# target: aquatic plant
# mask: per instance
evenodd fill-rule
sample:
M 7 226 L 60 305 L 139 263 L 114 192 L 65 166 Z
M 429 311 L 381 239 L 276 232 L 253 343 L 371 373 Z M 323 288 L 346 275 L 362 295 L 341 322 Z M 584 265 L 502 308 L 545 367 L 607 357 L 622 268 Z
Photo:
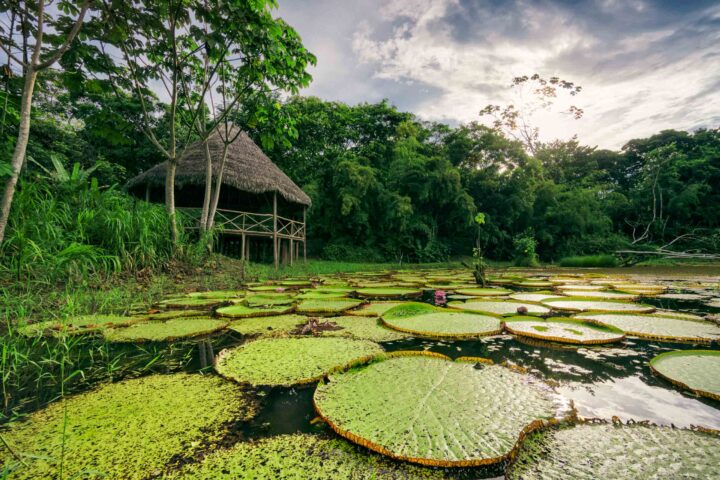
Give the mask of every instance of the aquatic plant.
M 401 288 L 388 286 L 390 287 L 375 287 L 361 288 L 356 291 L 357 295 L 362 298 L 384 298 L 403 297 L 407 298 L 420 296 L 423 292 L 419 289 L 413 288 Z
M 228 328 L 242 335 L 264 335 L 268 336 L 279 335 L 288 333 L 307 320 L 305 316 L 293 314 L 289 315 L 268 316 L 244 318 L 232 321 Z
M 526 303 L 507 301 L 479 301 L 457 302 L 453 301 L 448 304 L 449 307 L 461 310 L 482 313 L 487 313 L 497 315 L 515 315 L 519 314 L 521 309 L 523 315 L 542 315 L 547 314 L 551 311 L 543 306 L 530 303 Z
M 338 434 L 370 449 L 396 459 L 434 466 L 472 466 L 498 463 L 508 458 L 526 432 L 554 419 L 556 409 L 548 391 L 530 381 L 528 376 L 501 366 L 487 365 L 477 368 L 478 362 L 455 362 L 441 355 L 424 352 L 396 352 L 387 355 L 381 360 L 330 376 L 327 383 L 319 385 L 314 395 L 314 402 L 318 412 Z
M 699 395 L 720 401 L 720 351 L 714 350 L 686 350 L 666 352 L 653 358 L 649 363 L 652 370 L 657 374 L 684 389 L 689 390 Z
M 380 316 L 388 310 L 406 302 L 400 301 L 374 301 L 361 305 L 359 308 L 345 312 L 346 315 L 365 316 L 376 317 Z
M 249 419 L 254 415 L 255 405 L 238 386 L 213 376 L 181 374 L 151 376 L 104 385 L 96 390 L 57 401 L 44 409 L 33 413 L 24 421 L 13 423 L 3 434 L 6 445 L 0 452 L 0 458 L 13 479 L 109 477 L 135 480 L 143 479 L 162 471 L 171 460 L 192 456 L 196 451 L 216 445 L 227 431 L 229 423 Z
M 277 306 L 271 306 L 263 308 L 254 308 L 243 305 L 231 305 L 233 306 L 222 307 L 216 310 L 216 314 L 223 317 L 236 318 L 244 318 L 279 315 L 282 315 L 290 313 L 294 310 L 294 306 L 281 305 Z
M 234 298 L 239 298 L 245 296 L 245 291 L 241 290 L 218 290 L 214 291 L 206 291 L 192 292 L 187 295 L 190 297 L 196 298 L 213 299 L 218 299 L 222 300 Z
M 301 301 L 297 306 L 296 311 L 299 313 L 316 315 L 333 314 L 337 314 L 356 307 L 363 303 L 360 300 L 345 298 L 326 299 L 310 299 Z
M 216 360 L 215 369 L 222 376 L 242 384 L 280 386 L 289 386 L 316 382 L 335 369 L 358 361 L 368 359 L 384 351 L 380 346 L 372 342 L 347 338 L 325 337 L 305 337 L 301 338 L 273 338 L 261 339 L 230 349 L 220 352 Z
M 707 321 L 699 321 L 656 315 L 586 313 L 575 315 L 574 318 L 614 327 L 624 331 L 627 335 L 658 340 L 675 341 L 685 341 L 701 343 L 709 343 L 715 340 L 720 340 L 720 326 Z
M 376 317 L 350 316 L 343 316 L 339 317 L 332 317 L 330 320 L 343 329 L 340 330 L 323 332 L 322 336 L 345 336 L 377 342 L 383 342 L 394 341 L 410 337 L 411 335 L 388 328 L 382 325 L 380 320 Z
M 433 306 L 427 304 L 409 302 L 390 309 L 382 315 L 382 323 L 392 329 L 428 338 L 465 338 L 499 334 L 502 330 L 501 322 L 498 317 L 458 311 Z
M 458 288 L 454 290 L 456 294 L 472 296 L 478 296 L 482 297 L 489 296 L 504 296 L 513 292 L 507 289 L 497 288 Z
M 603 327 L 579 320 L 563 318 L 556 318 L 542 319 L 530 317 L 511 317 L 505 321 L 504 325 L 506 330 L 515 335 L 562 343 L 579 344 L 583 345 L 611 343 L 623 340 L 626 336 L 621 330 L 611 327 Z
M 610 479 L 666 479 L 677 478 L 700 479 L 715 478 L 720 464 L 720 437 L 707 433 L 661 426 L 634 424 L 623 425 L 602 423 L 588 424 L 571 425 L 533 433 L 523 442 L 517 457 L 508 470 L 507 477 L 511 480 L 594 480 L 599 478 Z
M 228 326 L 229 320 L 198 317 L 191 317 L 187 318 L 176 318 L 165 321 L 153 321 L 138 323 L 122 328 L 105 329 L 102 334 L 108 342 L 130 342 L 134 343 L 156 341 L 166 342 L 207 335 L 224 329 Z
M 610 313 L 614 312 L 623 313 L 634 313 L 638 314 L 651 313 L 656 310 L 654 306 L 627 302 L 626 301 L 598 300 L 582 297 L 564 297 L 560 298 L 543 300 L 542 304 L 555 310 L 575 312 L 586 312 L 584 311 Z
M 159 306 L 167 308 L 185 309 L 210 308 L 229 302 L 229 298 L 208 298 L 186 297 L 180 297 L 178 298 L 171 298 L 160 302 Z

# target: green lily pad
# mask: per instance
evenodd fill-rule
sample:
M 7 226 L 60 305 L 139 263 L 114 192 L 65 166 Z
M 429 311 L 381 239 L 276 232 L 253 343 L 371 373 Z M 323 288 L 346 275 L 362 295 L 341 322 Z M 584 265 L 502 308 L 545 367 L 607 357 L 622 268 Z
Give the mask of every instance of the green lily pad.
M 350 316 L 331 317 L 329 321 L 336 323 L 342 330 L 331 330 L 322 332 L 322 336 L 346 336 L 378 342 L 386 342 L 399 340 L 410 337 L 411 335 L 391 329 L 382 325 L 380 320 L 376 317 Z
M 253 294 L 246 297 L 244 303 L 250 307 L 262 307 L 266 306 L 289 305 L 295 302 L 295 296 L 291 294 L 281 293 L 264 293 L 260 294 Z
M 654 306 L 621 301 L 599 300 L 577 297 L 568 297 L 566 298 L 550 299 L 541 302 L 542 304 L 555 310 L 575 312 L 583 312 L 587 311 L 594 312 L 608 312 L 631 313 L 650 313 L 656 310 Z
M 551 311 L 547 308 L 536 304 L 506 301 L 470 301 L 468 302 L 450 302 L 447 307 L 456 308 L 462 310 L 481 313 L 486 313 L 498 315 L 518 315 L 518 308 L 524 308 L 527 310 L 522 314 L 529 315 L 544 315 Z
M 3 433 L 4 440 L 26 465 L 21 465 L 7 448 L 0 449 L 0 457 L 6 469 L 17 467 L 10 477 L 19 480 L 60 478 L 60 463 L 65 478 L 110 478 L 136 480 L 148 478 L 162 471 L 171 460 L 193 456 L 198 450 L 217 444 L 238 420 L 248 420 L 254 415 L 255 405 L 239 386 L 210 375 L 173 374 L 149 376 L 101 386 L 97 390 L 66 398 L 28 416 L 27 420 L 11 424 Z
M 455 290 L 455 293 L 460 295 L 477 296 L 483 297 L 488 296 L 504 296 L 513 292 L 507 289 L 497 288 L 460 288 Z
M 170 310 L 162 312 L 156 313 L 149 315 L 148 319 L 153 320 L 162 321 L 177 318 L 182 318 L 203 316 L 207 316 L 209 312 L 206 310 Z
M 393 307 L 406 303 L 401 301 L 374 301 L 361 305 L 360 308 L 346 312 L 347 315 L 363 316 L 376 317 L 380 316 Z
M 579 291 L 587 292 L 592 291 L 601 291 L 607 288 L 606 286 L 602 285 L 588 285 L 572 283 L 570 284 L 561 285 L 557 285 L 554 287 L 562 291 L 564 290 Z
M 297 312 L 305 314 L 316 315 L 337 314 L 358 306 L 363 302 L 361 300 L 341 298 L 335 298 L 337 299 L 321 300 L 314 299 L 304 300 L 297 305 Z
M 349 292 L 331 292 L 323 291 L 309 290 L 298 295 L 296 298 L 304 300 L 307 299 L 316 299 L 325 300 L 339 298 L 349 298 Z
M 717 477 L 720 460 L 720 436 L 696 431 L 648 425 L 581 424 L 531 434 L 523 443 L 516 459 L 507 472 L 509 480 L 587 480 L 610 479 L 626 480 L 641 479 L 705 479 Z
M 71 334 L 93 333 L 107 328 L 128 326 L 148 319 L 150 315 L 135 316 L 105 315 L 97 314 L 95 315 L 89 315 L 70 317 L 62 319 L 23 324 L 18 327 L 18 333 L 27 336 L 35 336 L 41 334 L 51 335 L 56 334 L 61 331 Z
M 375 343 L 363 340 L 331 337 L 304 337 L 302 338 L 273 338 L 261 339 L 222 351 L 216 359 L 215 369 L 222 376 L 243 384 L 278 386 L 289 386 L 316 382 L 335 369 L 360 361 L 365 361 L 383 352 L 382 348 Z
M 294 310 L 294 306 L 287 306 L 283 305 L 260 308 L 254 308 L 243 305 L 233 305 L 231 306 L 223 307 L 216 310 L 216 314 L 220 316 L 234 318 L 245 318 L 265 316 L 282 315 L 290 313 Z
M 274 285 L 257 285 L 248 287 L 248 290 L 255 292 L 275 292 L 280 293 L 284 292 L 288 290 L 288 288 L 278 285 L 272 284 Z
M 119 343 L 136 342 L 134 343 L 155 341 L 166 342 L 207 335 L 225 329 L 229 322 L 223 319 L 218 319 L 198 317 L 178 318 L 163 321 L 154 321 L 138 323 L 122 328 L 104 329 L 103 334 L 107 341 Z
M 239 298 L 244 296 L 245 292 L 242 290 L 225 290 L 221 291 L 216 291 L 194 292 L 188 294 L 188 296 L 193 298 L 214 299 L 218 299 L 223 300 L 231 298 Z
M 415 335 L 430 338 L 457 338 L 476 337 L 486 335 L 493 335 L 501 333 L 502 327 L 500 319 L 496 317 L 435 307 L 428 304 L 411 302 L 389 309 L 382 317 L 383 323 L 390 328 Z
M 521 292 L 517 293 L 514 293 L 508 296 L 510 299 L 517 300 L 523 302 L 541 302 L 548 299 L 555 299 L 559 298 L 559 295 L 553 292 L 549 292 L 545 293 L 541 292 L 536 293 Z
M 714 340 L 720 340 L 720 326 L 707 321 L 696 321 L 653 315 L 601 314 L 582 314 L 573 316 L 578 319 L 590 321 L 604 325 L 609 325 L 624 331 L 627 335 L 658 340 L 675 341 L 685 341 L 703 343 L 708 343 Z
M 656 356 L 650 362 L 650 366 L 654 372 L 673 383 L 696 394 L 720 401 L 720 350 L 687 350 L 667 352 Z
M 357 295 L 363 298 L 388 298 L 403 297 L 407 298 L 420 296 L 422 293 L 421 289 L 410 288 L 380 287 L 372 287 L 370 288 L 361 288 L 356 291 Z
M 306 322 L 308 317 L 300 315 L 279 315 L 277 316 L 271 316 L 244 318 L 232 321 L 228 328 L 242 335 L 273 335 L 286 334 L 294 330 L 297 326 Z
M 623 300 L 633 300 L 638 298 L 638 295 L 629 293 L 625 293 L 602 291 L 593 291 L 571 290 L 563 290 L 563 294 L 564 294 L 570 297 L 580 297 L 596 299 Z
M 267 479 L 282 480 L 297 480 L 305 478 L 316 480 L 336 480 L 340 479 L 355 480 L 381 479 L 394 480 L 447 479 L 443 472 L 397 462 L 380 455 L 372 454 L 342 439 L 322 437 L 318 435 L 300 434 L 276 436 L 259 440 L 255 442 L 241 442 L 227 450 L 218 450 L 207 456 L 199 464 L 188 464 L 177 473 L 164 477 L 168 479 L 205 480 Z
M 548 288 L 553 286 L 554 284 L 548 281 L 532 280 L 524 280 L 526 281 L 513 282 L 512 286 L 513 285 L 519 287 L 532 289 L 539 288 Z
M 439 354 L 422 354 L 418 352 L 398 352 L 383 359 L 345 372 L 331 375 L 328 382 L 318 386 L 314 395 L 314 402 L 318 412 L 339 435 L 368 448 L 396 459 L 434 466 L 471 466 L 498 463 L 508 458 L 525 432 L 537 427 L 554 417 L 556 410 L 549 392 L 530 381 L 530 377 L 501 366 L 489 365 L 478 368 L 473 363 L 455 362 Z
M 185 297 L 183 298 L 173 298 L 162 301 L 159 305 L 167 308 L 188 309 L 201 308 L 203 307 L 210 308 L 227 303 L 230 300 L 226 298 L 217 299 L 219 298 L 201 298 Z
M 505 329 L 515 335 L 562 343 L 579 344 L 583 345 L 612 343 L 623 340 L 625 336 L 621 330 L 610 327 L 603 327 L 579 320 L 563 318 L 540 319 L 531 317 L 513 317 L 505 321 Z

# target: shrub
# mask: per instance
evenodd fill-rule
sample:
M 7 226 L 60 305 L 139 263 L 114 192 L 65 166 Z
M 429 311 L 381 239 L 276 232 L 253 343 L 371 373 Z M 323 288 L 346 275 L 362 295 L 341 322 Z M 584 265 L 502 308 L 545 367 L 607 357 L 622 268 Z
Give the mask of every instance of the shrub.
M 538 265 L 538 257 L 536 252 L 537 242 L 532 231 L 527 231 L 514 237 L 513 242 L 514 251 L 513 258 L 515 265 L 519 266 L 534 267 Z
M 565 267 L 582 267 L 586 268 L 591 267 L 615 267 L 619 264 L 618 260 L 615 256 L 608 254 L 601 254 L 599 255 L 573 256 L 569 257 L 565 257 L 560 260 L 560 266 Z
M 382 262 L 386 259 L 381 254 L 371 247 L 355 246 L 344 243 L 329 243 L 322 249 L 322 258 L 328 260 L 350 262 L 363 262 L 367 263 Z

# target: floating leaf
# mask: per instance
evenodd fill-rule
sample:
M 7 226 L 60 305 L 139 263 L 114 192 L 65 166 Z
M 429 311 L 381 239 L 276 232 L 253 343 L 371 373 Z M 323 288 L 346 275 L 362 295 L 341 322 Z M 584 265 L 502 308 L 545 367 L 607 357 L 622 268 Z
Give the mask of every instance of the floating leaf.
M 468 466 L 492 464 L 503 461 L 509 456 L 524 433 L 553 418 L 556 411 L 548 391 L 531 382 L 528 376 L 501 366 L 486 365 L 478 369 L 470 362 L 454 362 L 442 355 L 419 352 L 395 352 L 383 360 L 330 376 L 328 383 L 319 385 L 314 395 L 316 410 L 338 434 L 370 449 L 397 459 L 433 466 Z
M 572 297 L 579 297 L 616 300 L 632 300 L 638 298 L 638 295 L 630 293 L 623 293 L 603 291 L 595 291 L 573 290 L 563 290 L 563 294 Z
M 720 400 L 720 350 L 686 350 L 667 352 L 656 356 L 650 362 L 650 366 L 654 372 L 673 383 L 685 389 L 690 390 L 699 395 Z
M 300 315 L 279 315 L 277 316 L 271 316 L 244 318 L 232 321 L 228 328 L 242 335 L 275 335 L 288 333 L 307 321 L 307 317 Z
M 360 308 L 346 312 L 349 315 L 378 317 L 385 313 L 388 310 L 406 302 L 398 301 L 373 301 L 360 306 Z
M 184 297 L 182 298 L 173 298 L 162 301 L 159 305 L 164 307 L 171 308 L 187 309 L 204 307 L 209 308 L 228 303 L 229 299 L 225 298 L 217 299 L 219 298 L 200 298 Z
M 472 301 L 468 302 L 451 302 L 447 306 L 461 310 L 499 315 L 516 315 L 520 314 L 527 315 L 542 315 L 551 312 L 548 308 L 542 306 L 529 303 L 525 303 L 506 301 Z M 523 309 L 526 311 L 518 311 Z
M 265 316 L 281 315 L 289 313 L 293 311 L 295 307 L 282 305 L 263 308 L 254 308 L 243 305 L 234 305 L 220 308 L 216 311 L 217 315 L 225 317 L 236 318 L 245 318 Z
M 707 321 L 697 321 L 654 315 L 602 314 L 575 314 L 575 318 L 594 322 L 599 324 L 612 326 L 624 331 L 628 335 L 658 340 L 677 341 L 687 341 L 705 343 L 720 339 L 720 326 Z
M 291 294 L 281 293 L 262 293 L 260 294 L 253 294 L 246 297 L 244 302 L 247 306 L 252 307 L 272 306 L 283 305 L 289 305 L 295 302 L 295 296 Z
M 385 342 L 394 341 L 410 337 L 411 335 L 391 329 L 382 325 L 381 321 L 376 317 L 350 316 L 343 316 L 339 317 L 333 317 L 328 320 L 343 328 L 341 330 L 329 331 L 323 332 L 323 336 L 346 336 L 378 342 Z
M 3 438 L 22 459 L 24 466 L 5 448 L 0 449 L 0 456 L 6 468 L 17 467 L 9 477 L 19 480 L 49 478 L 60 478 L 60 463 L 65 478 L 90 478 L 87 472 L 99 472 L 91 478 L 101 477 L 136 480 L 152 477 L 162 471 L 171 460 L 193 456 L 204 444 L 211 445 L 219 441 L 237 421 L 250 419 L 254 415 L 255 405 L 238 386 L 211 375 L 172 374 L 147 376 L 137 379 L 103 385 L 96 390 L 57 401 L 46 408 L 28 415 L 27 420 L 12 424 L 3 433 Z
M 233 298 L 239 298 L 244 296 L 245 292 L 241 290 L 226 290 L 222 291 L 216 291 L 194 292 L 188 294 L 189 297 L 197 298 L 210 299 L 218 299 L 223 300 Z
M 419 336 L 433 338 L 442 338 L 449 337 L 454 338 L 475 337 L 485 335 L 494 335 L 502 332 L 501 320 L 497 317 L 466 312 L 455 311 L 422 303 L 406 303 L 388 310 L 382 317 L 383 323 L 390 328 Z
M 524 441 L 516 459 L 509 469 L 507 475 L 510 480 L 539 480 L 660 479 L 705 479 L 717 477 L 720 460 L 720 438 L 715 435 L 689 430 L 647 425 L 582 424 L 533 433 Z
M 156 320 L 160 321 L 173 319 L 176 318 L 184 318 L 202 316 L 207 316 L 210 311 L 204 310 L 169 310 L 167 311 L 161 312 L 149 315 L 149 320 Z
M 418 289 L 410 288 L 377 287 L 371 288 L 362 288 L 357 290 L 357 296 L 364 298 L 385 298 L 416 297 L 421 295 L 422 291 Z
M 198 317 L 178 318 L 163 321 L 154 321 L 138 323 L 122 328 L 104 329 L 103 334 L 106 340 L 112 342 L 138 342 L 160 341 L 165 342 L 207 335 L 225 329 L 228 325 L 228 320 Z
M 521 336 L 562 343 L 579 344 L 602 344 L 615 342 L 623 340 L 625 336 L 621 330 L 609 327 L 602 327 L 578 320 L 563 318 L 540 319 L 529 317 L 513 317 L 505 321 L 505 327 L 510 333 Z
M 549 292 L 545 293 L 541 292 L 535 293 L 520 292 L 509 295 L 509 298 L 520 301 L 525 302 L 541 302 L 548 299 L 556 299 L 560 296 L 553 292 Z
M 321 379 L 333 370 L 356 362 L 368 359 L 384 351 L 374 342 L 346 338 L 324 337 L 308 337 L 306 338 L 273 338 L 261 339 L 244 344 L 238 347 L 222 351 L 217 357 L 215 368 L 220 375 L 243 384 L 283 386 L 311 383 Z
M 591 311 L 592 312 L 611 312 L 634 313 L 652 313 L 656 308 L 650 305 L 639 304 L 621 301 L 604 301 L 578 297 L 568 297 L 566 298 L 561 298 L 545 300 L 540 303 L 555 310 L 577 312 Z
M 512 291 L 500 288 L 459 288 L 455 290 L 455 293 L 462 295 L 474 296 L 478 296 L 482 297 L 487 296 L 504 296 L 512 293 Z
M 361 300 L 341 298 L 334 298 L 336 299 L 322 300 L 312 299 L 308 300 L 304 300 L 298 304 L 297 309 L 298 313 L 317 315 L 330 314 L 337 314 L 358 306 L 363 302 Z

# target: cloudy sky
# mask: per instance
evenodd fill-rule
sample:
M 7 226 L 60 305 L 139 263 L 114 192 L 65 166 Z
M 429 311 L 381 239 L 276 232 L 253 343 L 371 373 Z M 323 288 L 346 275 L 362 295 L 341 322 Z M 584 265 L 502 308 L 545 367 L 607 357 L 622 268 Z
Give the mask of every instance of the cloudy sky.
M 385 98 L 403 110 L 413 112 L 421 118 L 456 124 L 480 119 L 478 113 L 486 104 L 519 104 L 519 92 L 509 87 L 513 77 L 537 73 L 545 77 L 557 76 L 583 86 L 583 92 L 575 97 L 561 96 L 550 110 L 537 112 L 532 119 L 544 139 L 567 138 L 576 133 L 583 143 L 616 149 L 630 139 L 649 135 L 666 128 L 689 129 L 720 126 L 720 1 L 682 0 L 505 0 L 282 0 L 278 14 L 298 30 L 306 45 L 318 58 L 318 66 L 312 70 L 314 82 L 303 94 L 351 103 L 378 101 Z M 578 121 L 563 113 L 571 104 L 584 109 L 586 115 Z

